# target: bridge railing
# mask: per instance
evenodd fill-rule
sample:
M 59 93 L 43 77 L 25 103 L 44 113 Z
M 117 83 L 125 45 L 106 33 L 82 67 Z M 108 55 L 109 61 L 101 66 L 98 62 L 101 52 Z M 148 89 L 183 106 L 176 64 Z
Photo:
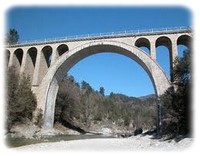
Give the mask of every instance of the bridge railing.
M 15 46 L 19 45 L 32 44 L 38 44 L 48 42 L 57 42 L 61 41 L 76 40 L 92 39 L 97 38 L 102 38 L 122 36 L 136 35 L 151 34 L 162 33 L 182 31 L 187 31 L 192 29 L 189 27 L 187 27 L 183 26 L 185 27 L 181 27 L 163 28 L 145 29 L 139 30 L 141 29 L 135 30 L 122 31 L 114 32 L 98 33 L 92 34 L 76 35 L 70 36 L 60 37 L 44 39 L 31 40 L 27 41 L 22 41 L 14 45 Z M 13 45 L 9 45 L 7 46 L 11 46 Z

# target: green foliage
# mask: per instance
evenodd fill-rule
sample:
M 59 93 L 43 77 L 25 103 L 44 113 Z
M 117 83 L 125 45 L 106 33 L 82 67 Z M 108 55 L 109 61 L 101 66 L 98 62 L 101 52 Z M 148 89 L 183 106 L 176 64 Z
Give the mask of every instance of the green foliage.
M 9 130 L 14 123 L 17 122 L 22 122 L 27 118 L 31 120 L 32 120 L 33 114 L 34 109 L 35 111 L 36 105 L 36 99 L 34 95 L 31 90 L 30 80 L 29 77 L 22 76 L 22 77 L 20 80 L 19 77 L 15 72 L 15 68 L 13 67 L 12 67 L 8 69 L 7 80 L 7 87 L 8 85 L 7 94 L 7 129 Z
M 99 92 L 103 97 L 105 95 L 105 91 L 104 87 L 100 87 Z
M 163 120 L 163 130 L 165 134 L 170 134 L 174 136 L 179 135 L 189 135 L 191 131 L 191 122 L 190 117 L 191 111 L 190 100 L 190 96 L 191 76 L 191 60 L 190 55 L 191 55 L 189 51 L 185 51 L 183 58 L 177 58 L 175 62 L 175 66 L 173 72 L 175 88 L 173 87 L 169 88 L 166 93 L 162 96 L 163 106 L 164 119 Z
M 82 81 L 81 86 L 81 88 L 83 92 L 88 92 L 85 94 L 88 94 L 93 91 L 92 87 L 89 85 L 90 84 L 85 81 Z
M 12 45 L 17 43 L 19 39 L 19 35 L 17 31 L 18 30 L 12 29 L 11 30 L 10 28 L 9 33 L 6 34 L 6 42 L 8 45 Z
M 176 85 L 182 86 L 181 85 L 187 86 L 186 85 L 190 82 L 191 76 L 191 55 L 190 51 L 185 51 L 183 57 L 181 58 L 176 58 L 175 62 L 175 66 L 173 70 L 173 74 Z

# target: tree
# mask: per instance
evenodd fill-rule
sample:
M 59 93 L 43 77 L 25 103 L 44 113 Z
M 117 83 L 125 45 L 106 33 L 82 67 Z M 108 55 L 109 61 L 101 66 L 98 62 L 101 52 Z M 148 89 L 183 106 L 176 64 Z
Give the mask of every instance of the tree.
M 9 131 L 15 120 L 16 116 L 14 110 L 15 112 L 16 103 L 18 96 L 18 87 L 19 81 L 18 77 L 17 77 L 15 72 L 15 68 L 13 67 L 14 68 L 9 68 L 7 72 L 7 110 L 6 108 L 7 112 L 7 130 Z
M 66 118 L 70 119 L 74 117 L 79 118 L 80 116 L 80 110 L 79 106 L 80 102 L 80 90 L 79 86 L 76 85 L 76 82 L 75 82 L 73 77 L 71 76 L 66 76 L 61 83 L 59 88 L 56 101 L 55 112 L 55 120 L 58 121 L 62 119 L 63 118 L 68 119 Z
M 183 57 L 181 58 L 177 58 L 175 62 L 175 65 L 173 70 L 174 82 L 175 86 L 168 89 L 166 93 L 162 96 L 163 103 L 164 105 L 163 109 L 164 115 L 164 122 L 163 129 L 165 133 L 168 133 L 174 135 L 174 136 L 179 135 L 190 135 L 191 129 L 191 121 L 190 117 L 191 111 L 190 100 L 190 96 L 191 76 L 191 55 L 190 51 L 185 51 Z
M 81 87 L 82 91 L 91 92 L 93 91 L 92 86 L 91 88 L 90 84 L 85 81 L 82 81 L 81 83 Z
M 154 118 L 153 114 L 157 114 L 155 112 L 155 98 L 151 97 L 142 100 L 138 98 L 130 97 L 126 96 L 122 94 L 118 94 L 110 93 L 110 96 L 103 96 L 105 91 L 104 87 L 99 88 L 99 91 L 95 91 L 86 81 L 82 81 L 81 86 L 79 86 L 71 76 L 67 76 L 61 83 L 58 92 L 56 101 L 55 112 L 55 121 L 59 122 L 65 126 L 68 125 L 63 123 L 69 123 L 72 125 L 78 125 L 82 128 L 87 129 L 93 128 L 94 124 L 100 125 L 98 124 L 112 124 L 120 126 L 124 126 L 128 127 L 134 125 L 135 127 L 139 127 L 147 129 L 154 127 Z
M 31 120 L 32 120 L 33 115 L 33 111 L 35 110 L 37 105 L 36 100 L 36 98 L 34 94 L 32 93 L 31 88 L 30 78 L 24 75 L 23 75 L 21 79 L 20 80 L 18 90 L 18 100 L 17 100 L 21 108 L 20 111 L 19 109 L 22 118 L 27 118 Z
M 9 131 L 12 126 L 15 122 L 24 122 L 24 120 L 28 119 L 32 120 L 33 114 L 33 112 L 36 108 L 36 99 L 34 95 L 31 90 L 31 86 L 29 77 L 22 76 L 20 80 L 19 77 L 15 72 L 15 68 L 14 67 L 10 67 L 8 70 L 7 77 L 7 130 Z
M 99 92 L 103 97 L 105 95 L 105 91 L 104 87 L 100 87 Z
M 10 28 L 9 33 L 6 34 L 6 42 L 8 45 L 12 45 L 18 43 L 19 37 L 19 35 L 16 29 L 11 29 Z

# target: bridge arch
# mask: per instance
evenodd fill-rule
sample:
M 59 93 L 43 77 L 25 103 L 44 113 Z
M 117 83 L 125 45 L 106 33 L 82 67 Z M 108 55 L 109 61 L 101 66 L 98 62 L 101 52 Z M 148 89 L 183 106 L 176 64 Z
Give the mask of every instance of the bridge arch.
M 71 50 L 67 53 L 63 54 L 49 69 L 47 73 L 43 79 L 37 93 L 38 107 L 42 109 L 44 114 L 43 119 L 44 123 L 43 124 L 43 129 L 49 129 L 53 127 L 54 117 L 55 102 L 59 86 L 59 84 L 69 69 L 78 62 L 86 57 L 94 54 L 99 53 L 110 51 L 124 55 L 132 59 L 138 63 L 148 74 L 154 86 L 155 91 L 158 96 L 162 95 L 170 85 L 170 83 L 162 70 L 153 59 L 140 49 L 134 46 L 129 45 L 121 42 L 115 41 L 105 41 L 99 40 L 101 41 L 95 41 L 83 44 Z
M 10 52 L 7 48 L 6 51 L 6 65 L 10 64 L 9 63 L 11 53 Z
M 135 42 L 135 46 L 141 49 L 146 52 L 146 53 L 150 55 L 150 45 L 151 47 L 149 39 L 142 37 L 140 38 L 138 38 Z M 144 49 L 145 47 L 145 51 Z
M 35 68 L 37 54 L 37 48 L 36 47 L 33 47 L 29 48 L 27 52 L 31 63 L 33 67 L 34 66 Z
M 192 51 L 191 46 L 191 39 L 192 41 L 191 36 L 187 35 L 180 35 L 177 39 L 176 43 L 177 45 L 178 53 L 178 57 L 182 57 L 186 49 L 186 52 L 188 50 Z
M 38 78 L 38 82 L 41 82 L 44 76 L 47 72 L 50 66 L 51 66 L 53 49 L 52 46 L 48 45 L 44 45 L 46 46 L 42 47 L 41 52 L 40 50 L 38 54 L 40 59 L 39 59 L 40 61 Z
M 172 60 L 172 42 L 170 38 L 166 36 L 161 36 L 157 38 L 156 41 L 156 47 L 160 46 L 164 46 L 169 50 L 170 60 Z
M 172 76 L 173 65 L 173 61 L 172 42 L 170 38 L 166 36 L 161 36 L 156 39 L 156 50 L 157 62 L 162 66 L 163 70 L 168 71 L 169 77 L 167 77 L 171 80 L 173 79 Z M 165 55 L 166 59 L 164 61 L 160 62 L 159 57 L 160 56 L 164 55 L 160 53 L 164 50 Z M 163 64 L 166 64 L 166 67 L 163 66 Z M 161 51 L 159 50 L 162 49 Z
M 32 83 L 34 72 L 36 63 L 37 55 L 38 51 L 36 47 L 29 47 L 31 48 L 27 49 L 27 52 L 25 58 L 25 62 L 24 73 L 26 73 L 30 78 L 31 83 Z
M 177 41 L 177 45 L 182 44 L 188 47 L 192 46 L 191 45 L 191 36 L 187 35 L 182 35 L 178 37 Z
M 61 56 L 62 55 L 69 50 L 69 48 L 66 44 L 62 44 L 58 46 L 57 49 L 58 56 Z
M 19 48 L 15 50 L 14 53 L 13 59 L 13 63 L 16 69 L 17 73 L 20 73 L 20 71 L 22 63 L 24 53 L 23 49 Z
M 51 64 L 51 60 L 52 52 L 53 50 L 51 46 L 48 45 L 42 48 L 43 57 L 45 61 L 44 66 L 46 66 L 46 68 L 49 68 Z

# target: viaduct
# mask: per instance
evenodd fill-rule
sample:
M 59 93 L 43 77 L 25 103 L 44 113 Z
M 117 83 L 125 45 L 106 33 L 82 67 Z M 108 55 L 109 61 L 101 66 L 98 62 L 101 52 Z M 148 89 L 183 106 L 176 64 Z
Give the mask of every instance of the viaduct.
M 112 33 L 93 35 L 77 36 L 65 39 L 61 39 L 38 42 L 20 43 L 21 44 L 10 45 L 6 46 L 7 66 L 9 67 L 14 66 L 20 75 L 23 73 L 31 78 L 32 90 L 35 94 L 37 99 L 37 108 L 43 110 L 43 129 L 49 129 L 53 128 L 55 103 L 60 81 L 61 82 L 67 71 L 71 68 L 78 62 L 86 57 L 97 53 L 112 52 L 124 55 L 135 61 L 146 71 L 150 78 L 154 87 L 155 92 L 158 96 L 162 95 L 171 84 L 172 80 L 169 80 L 163 70 L 156 61 L 156 47 L 163 45 L 169 49 L 170 63 L 170 68 L 173 69 L 173 62 L 178 55 L 177 48 L 178 45 L 184 45 L 190 48 L 190 43 L 192 39 L 192 32 L 190 28 L 178 28 L 174 29 L 164 29 L 147 31 Z M 140 47 L 144 47 L 149 48 L 150 54 L 145 53 Z

